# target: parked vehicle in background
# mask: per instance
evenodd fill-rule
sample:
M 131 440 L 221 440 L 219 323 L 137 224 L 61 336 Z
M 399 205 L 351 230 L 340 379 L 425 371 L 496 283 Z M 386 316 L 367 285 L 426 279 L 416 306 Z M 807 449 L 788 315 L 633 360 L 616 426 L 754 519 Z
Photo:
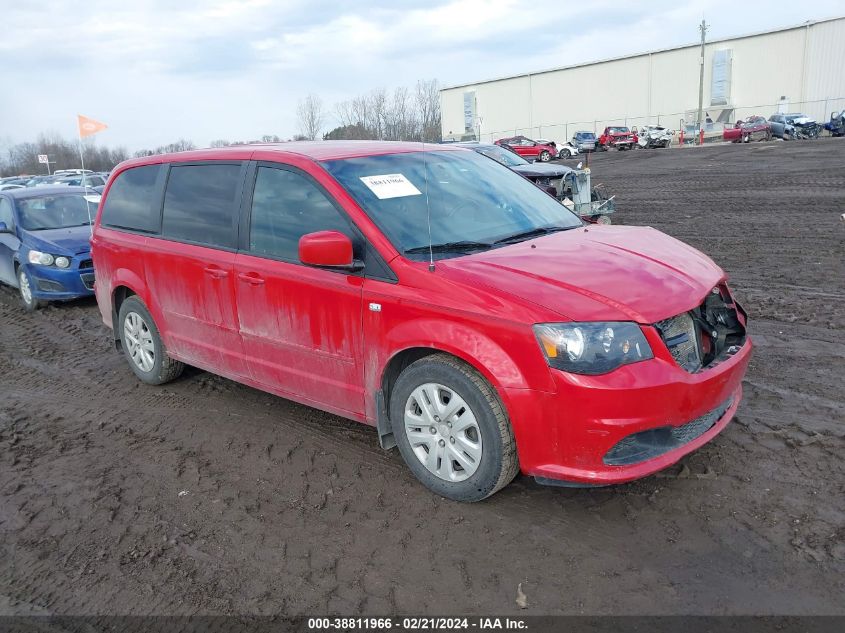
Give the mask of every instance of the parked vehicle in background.
M 0 281 L 18 289 L 25 309 L 32 311 L 42 306 L 47 301 L 72 299 L 93 294 L 94 272 L 90 254 L 91 218 L 95 217 L 100 196 L 85 189 L 73 187 L 44 187 L 0 192 Z
M 672 131 L 662 126 L 656 125 L 643 126 L 639 131 L 638 136 L 638 146 L 645 149 L 656 148 L 667 148 L 671 146 L 673 135 Z
M 620 126 L 610 126 L 605 128 L 603 132 L 598 139 L 598 144 L 599 148 L 605 151 L 610 147 L 614 147 L 619 150 L 623 150 L 632 149 L 636 143 L 634 135 L 628 127 Z
M 581 153 L 596 151 L 597 140 L 596 135 L 590 131 L 577 131 L 572 137 L 571 142 Z
M 795 134 L 794 127 L 791 120 L 800 115 L 775 113 L 769 117 L 769 122 L 771 129 L 771 133 L 773 137 L 783 139 L 794 138 Z
M 134 159 L 118 165 L 107 186 L 92 237 L 98 306 L 132 370 L 141 381 L 158 385 L 177 378 L 185 362 L 280 396 L 376 426 L 383 448 L 397 447 L 412 473 L 436 494 L 462 501 L 478 501 L 504 487 L 520 470 L 543 483 L 602 485 L 633 480 L 665 468 L 717 435 L 736 413 L 751 352 L 745 313 L 732 296 L 723 271 L 702 253 L 649 227 L 589 226 L 517 173 L 462 147 L 408 143 L 321 141 L 205 150 Z
M 804 115 L 800 115 L 793 119 L 793 124 L 795 132 L 795 137 L 798 139 L 815 139 L 820 135 L 822 128 L 813 118 Z
M 563 190 L 563 179 L 565 175 L 572 171 L 571 168 L 558 164 L 552 164 L 537 162 L 529 162 L 517 154 L 495 144 L 471 142 L 467 143 L 456 143 L 455 145 L 469 149 L 488 157 L 518 173 L 532 182 L 537 186 L 551 195 L 557 198 L 561 197 Z
M 568 141 L 564 143 L 558 143 L 554 141 L 546 139 L 536 139 L 537 143 L 549 145 L 554 148 L 556 157 L 560 159 L 567 159 L 579 154 L 578 148 Z
M 25 188 L 25 186 L 21 184 L 7 183 L 0 183 L 0 191 L 4 191 L 9 190 Z
M 845 136 L 845 110 L 837 112 L 835 111 L 831 113 L 829 122 L 825 123 L 824 128 L 834 137 Z
M 47 186 L 51 185 L 56 179 L 56 175 L 38 175 L 40 176 L 35 176 L 27 180 L 25 184 L 26 187 L 30 187 Z
M 751 116 L 746 119 L 737 122 L 733 128 L 725 128 L 723 131 L 723 140 L 737 143 L 742 142 L 747 143 L 753 140 L 770 140 L 772 136 L 772 131 L 769 122 L 764 118 L 760 116 Z
M 494 142 L 498 145 L 506 145 L 521 156 L 529 158 L 535 158 L 542 162 L 546 162 L 557 156 L 555 148 L 547 144 L 543 144 L 523 136 L 516 136 L 499 139 Z
M 93 173 L 91 174 L 79 175 L 59 178 L 53 182 L 54 185 L 67 186 L 77 186 L 100 187 L 105 185 L 106 181 L 103 177 Z

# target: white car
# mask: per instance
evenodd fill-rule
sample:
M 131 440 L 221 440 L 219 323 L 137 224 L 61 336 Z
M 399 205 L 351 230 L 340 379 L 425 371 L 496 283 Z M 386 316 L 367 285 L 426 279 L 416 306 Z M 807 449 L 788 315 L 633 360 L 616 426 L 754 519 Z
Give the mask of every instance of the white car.
M 638 145 L 642 148 L 652 148 L 669 147 L 673 139 L 673 131 L 658 125 L 648 125 L 642 127 L 638 132 Z
M 538 143 L 551 145 L 555 148 L 557 155 L 556 157 L 561 159 L 570 158 L 578 154 L 579 154 L 579 149 L 569 142 L 564 143 L 560 143 L 547 139 L 534 139 Z

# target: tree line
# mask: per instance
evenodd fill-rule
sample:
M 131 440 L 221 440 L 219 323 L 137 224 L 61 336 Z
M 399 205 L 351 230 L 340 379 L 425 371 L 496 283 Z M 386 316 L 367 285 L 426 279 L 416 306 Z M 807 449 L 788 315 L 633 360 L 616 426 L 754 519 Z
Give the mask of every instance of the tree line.
M 402 86 L 391 91 L 381 88 L 334 105 L 333 114 L 326 110 L 320 96 L 311 94 L 299 102 L 297 109 L 298 134 L 289 140 L 315 140 L 321 138 L 328 140 L 392 140 L 438 142 L 441 138 L 440 86 L 437 80 L 419 80 L 413 89 Z M 47 165 L 38 162 L 38 156 L 45 154 L 49 157 L 50 170 L 81 168 L 78 142 L 74 139 L 68 140 L 56 134 L 40 134 L 35 141 L 9 145 L 0 155 L 0 176 L 47 174 Z M 153 148 L 130 152 L 123 146 L 112 147 L 96 144 L 91 138 L 81 144 L 85 167 L 94 171 L 110 171 L 115 165 L 129 158 L 191 150 L 197 147 L 191 140 L 183 139 Z M 211 141 L 210 148 L 257 143 L 277 143 L 286 140 L 276 135 L 263 135 L 259 139 L 238 141 L 219 139 Z M 327 132 L 322 133 L 332 115 L 338 125 Z
M 438 142 L 441 138 L 440 86 L 437 80 L 419 80 L 413 89 L 403 86 L 398 87 L 391 91 L 381 88 L 336 104 L 333 113 L 339 125 L 322 135 L 323 140 L 385 140 Z M 311 94 L 299 102 L 297 110 L 297 121 L 301 138 L 314 140 L 318 138 L 329 115 L 318 95 Z

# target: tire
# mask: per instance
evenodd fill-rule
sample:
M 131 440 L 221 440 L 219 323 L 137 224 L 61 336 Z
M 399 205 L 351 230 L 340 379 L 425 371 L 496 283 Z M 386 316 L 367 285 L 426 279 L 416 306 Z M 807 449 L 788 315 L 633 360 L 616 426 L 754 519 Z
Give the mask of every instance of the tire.
M 34 312 L 46 305 L 47 302 L 35 298 L 32 294 L 32 289 L 34 285 L 31 281 L 29 276 L 21 265 L 17 271 L 19 294 L 20 294 L 22 306 L 26 312 Z
M 542 162 L 547 162 L 551 159 L 551 155 L 549 151 L 547 150 L 543 150 L 539 155 L 539 160 Z
M 172 381 L 184 371 L 184 364 L 169 357 L 155 322 L 143 302 L 135 296 L 131 296 L 121 304 L 117 325 L 122 348 L 131 369 L 142 382 L 153 385 L 159 385 Z M 140 342 L 136 344 L 132 339 Z M 151 352 L 152 359 L 148 358 Z
M 507 413 L 491 385 L 476 370 L 448 354 L 434 354 L 412 363 L 401 373 L 390 395 L 390 417 L 393 434 L 402 457 L 415 477 L 432 492 L 455 501 L 474 502 L 487 498 L 511 482 L 519 470 L 516 446 Z M 421 396 L 428 399 L 431 409 L 423 410 L 419 403 Z M 432 470 L 422 462 L 428 459 L 435 450 Z M 451 401 L 458 408 L 450 413 L 447 407 Z M 473 458 L 468 450 L 478 450 L 477 457 Z M 457 456 L 469 467 L 462 469 Z M 445 418 L 437 418 L 437 413 L 447 413 Z M 438 452 L 449 461 L 437 457 Z M 455 430 L 462 424 L 466 425 L 463 429 Z M 455 403 L 456 395 L 461 401 Z
M 562 149 L 559 154 L 559 158 L 562 159 L 568 159 L 572 157 L 572 152 L 568 149 Z
M 751 139 L 751 135 L 748 133 L 747 133 L 742 136 L 742 142 L 745 143 L 749 143 Z

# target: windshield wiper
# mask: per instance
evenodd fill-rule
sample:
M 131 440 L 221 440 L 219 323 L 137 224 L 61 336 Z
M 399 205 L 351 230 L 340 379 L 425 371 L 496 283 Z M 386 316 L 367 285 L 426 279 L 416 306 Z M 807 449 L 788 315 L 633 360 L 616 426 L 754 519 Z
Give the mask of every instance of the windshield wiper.
M 404 253 L 409 254 L 413 254 L 433 252 L 456 252 L 478 250 L 490 248 L 492 244 L 484 242 L 468 241 L 456 241 L 451 242 L 421 246 L 405 249 Z
M 573 226 L 552 226 L 538 227 L 528 230 L 516 233 L 496 240 L 493 244 L 509 244 L 552 233 L 577 228 L 577 225 Z

